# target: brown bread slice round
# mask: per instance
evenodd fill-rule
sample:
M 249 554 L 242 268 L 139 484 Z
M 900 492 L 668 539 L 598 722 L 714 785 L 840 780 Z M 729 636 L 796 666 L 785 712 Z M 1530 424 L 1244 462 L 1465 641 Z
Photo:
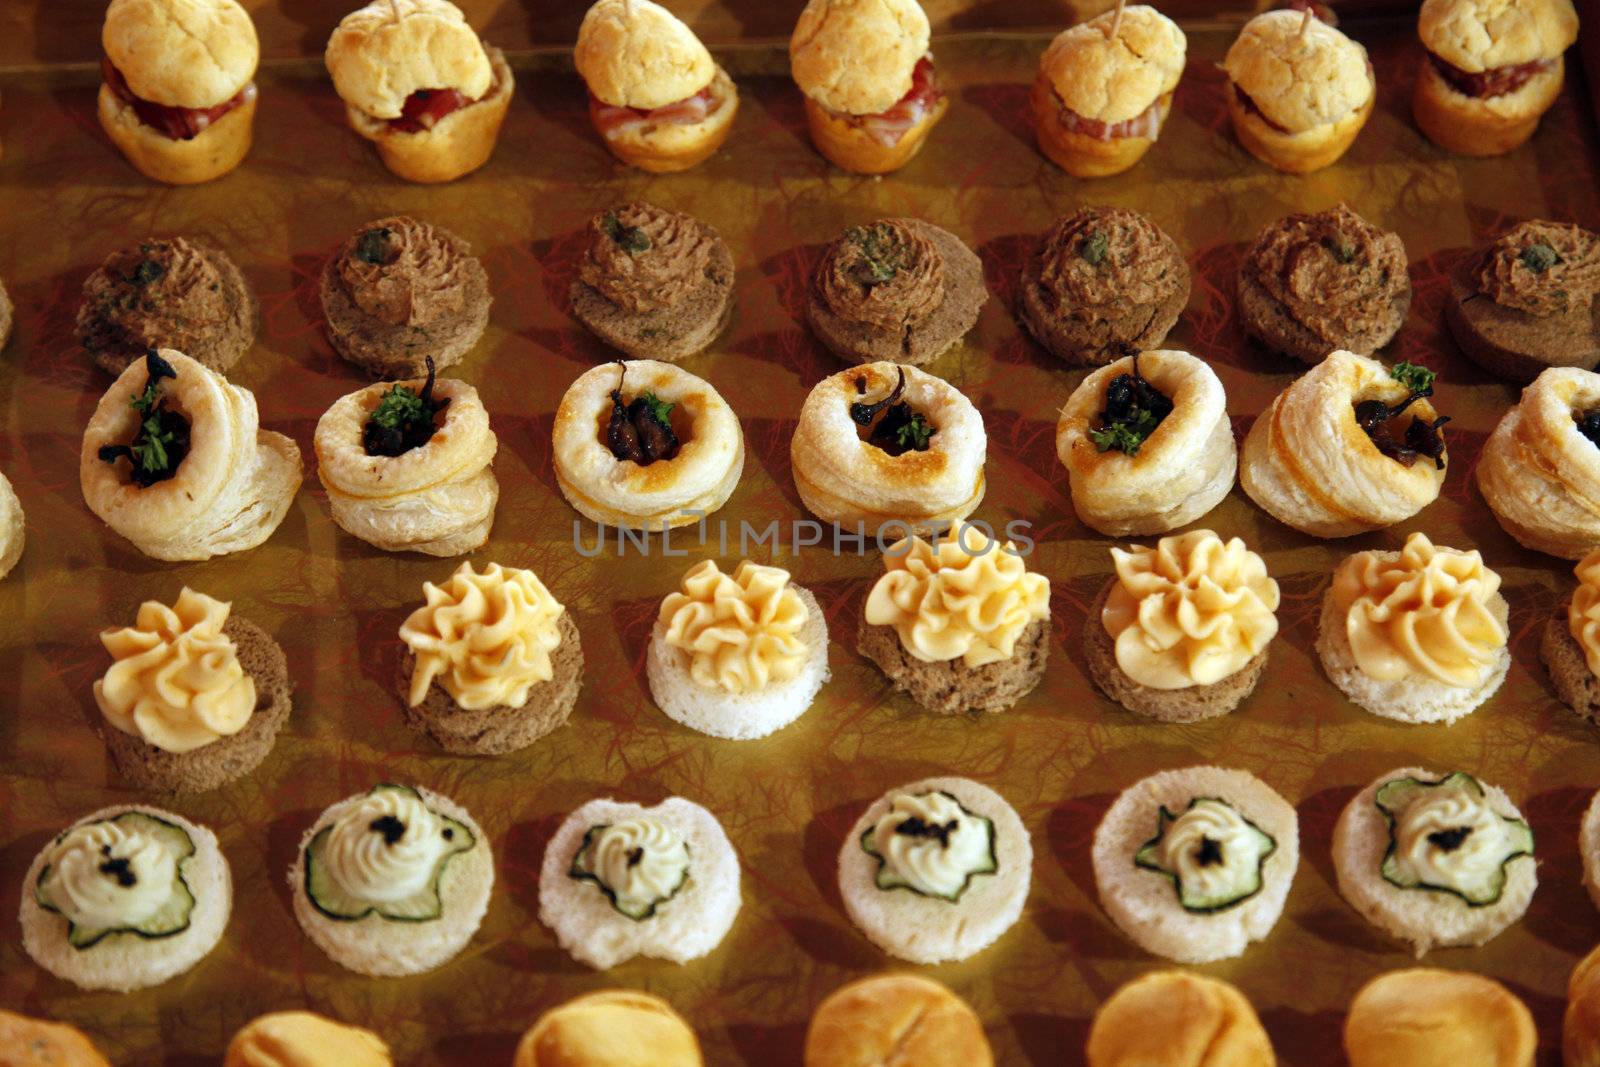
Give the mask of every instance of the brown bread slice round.
M 867 624 L 863 607 L 857 638 L 858 652 L 876 664 L 899 691 L 906 692 L 922 709 L 939 714 L 1006 711 L 1035 687 L 1044 674 L 1049 652 L 1050 629 L 1046 620 L 1036 620 L 1023 631 L 1009 659 L 974 668 L 966 667 L 960 659 L 943 662 L 924 662 L 906 652 L 893 626 Z
M 633 358 L 675 362 L 704 350 L 721 334 L 733 317 L 735 264 L 726 245 L 718 235 L 704 280 L 682 302 L 674 306 L 647 312 L 630 311 L 611 302 L 602 293 L 578 279 L 571 285 L 571 297 L 574 316 L 602 341 Z
M 170 793 L 196 793 L 210 790 L 251 773 L 269 753 L 291 710 L 291 686 L 285 655 L 275 640 L 257 625 L 231 614 L 222 631 L 235 644 L 241 668 L 254 681 L 257 695 L 256 708 L 242 731 L 186 753 L 170 753 L 102 721 L 101 734 L 118 773 L 135 787 Z
M 1593 723 L 1600 724 L 1600 681 L 1589 668 L 1585 652 L 1571 633 L 1565 604 L 1546 622 L 1541 636 L 1540 655 L 1549 672 L 1552 683 L 1559 698 L 1581 717 Z
M 465 755 L 498 755 L 525 748 L 566 722 L 576 702 L 581 685 L 584 662 L 578 631 L 569 612 L 564 611 L 557 622 L 562 639 L 551 654 L 552 678 L 529 689 L 528 701 L 520 708 L 501 706 L 475 710 L 461 709 L 436 679 L 421 704 L 414 707 L 409 704 L 409 691 L 416 658 L 407 648 L 400 658 L 395 682 L 407 722 L 448 752 Z
M 1479 258 L 1471 255 L 1451 274 L 1449 299 L 1445 303 L 1445 316 L 1451 335 L 1463 352 L 1483 369 L 1518 384 L 1529 384 L 1548 367 L 1575 367 L 1588 370 L 1600 363 L 1600 300 L 1583 310 L 1539 317 L 1518 309 L 1505 307 L 1479 292 L 1469 277 Z
M 1245 331 L 1268 347 L 1313 366 L 1321 362 L 1330 352 L 1340 349 L 1369 356 L 1390 342 L 1403 323 L 1408 313 L 1412 297 L 1410 286 L 1394 298 L 1381 323 L 1371 330 L 1347 334 L 1335 343 L 1326 342 L 1290 316 L 1285 308 L 1241 269 L 1237 285 L 1238 309 Z

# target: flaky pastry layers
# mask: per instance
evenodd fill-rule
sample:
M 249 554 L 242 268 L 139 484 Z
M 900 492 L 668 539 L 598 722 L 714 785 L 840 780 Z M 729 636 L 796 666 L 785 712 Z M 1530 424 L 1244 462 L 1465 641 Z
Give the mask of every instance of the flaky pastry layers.
M 500 488 L 491 467 L 498 443 L 476 389 L 460 380 L 442 379 L 434 383 L 433 397 L 448 402 L 429 441 L 398 456 L 369 455 L 363 443 L 363 427 L 394 383 L 378 383 L 338 399 L 319 420 L 314 440 L 319 476 L 327 492 L 332 516 L 339 528 L 382 550 L 413 551 L 436 556 L 456 556 L 483 546 L 488 537 Z M 421 391 L 425 384 L 419 380 L 399 384 Z
M 1478 487 L 1503 528 L 1524 547 L 1564 558 L 1579 559 L 1600 544 L 1600 448 L 1580 432 L 1578 420 L 1591 411 L 1600 410 L 1600 374 L 1575 368 L 1550 368 L 1523 390 L 1520 403 L 1507 412 L 1485 443 L 1475 474 Z
M 574 508 L 592 521 L 622 528 L 655 530 L 692 524 L 724 505 L 741 477 L 744 458 L 743 432 L 733 411 L 709 383 L 671 364 L 650 360 L 636 360 L 598 366 L 582 374 L 567 391 L 557 409 L 553 431 L 554 466 L 559 489 Z M 616 457 L 605 443 L 607 421 L 619 381 L 630 398 L 648 393 L 673 406 L 672 425 L 682 443 L 675 455 L 645 464 Z
M 133 438 L 142 417 L 132 401 L 145 390 L 148 376 L 145 363 L 131 364 L 103 395 L 85 430 L 80 457 L 80 483 L 86 503 L 95 514 L 147 556 L 166 561 L 196 561 L 253 548 L 266 540 L 283 520 L 302 481 L 300 450 L 289 437 L 260 429 L 254 395 L 181 353 L 167 348 L 159 354 L 177 374 L 159 385 L 168 405 L 189 421 L 189 450 L 171 477 L 143 488 L 129 478 L 127 464 L 100 459 L 99 448 Z
M 1282 392 L 1250 428 L 1241 453 L 1240 481 L 1247 494 L 1264 510 L 1291 527 L 1316 537 L 1341 537 L 1383 528 L 1413 516 L 1437 497 L 1447 473 L 1423 457 L 1409 467 L 1384 455 L 1355 419 L 1354 404 L 1372 398 L 1392 405 L 1406 399 L 1407 391 L 1378 360 L 1337 350 Z M 1431 420 L 1437 415 L 1427 400 L 1418 400 L 1408 409 L 1415 417 Z
M 1181 350 L 1158 350 L 1139 354 L 1136 370 L 1173 403 L 1173 409 L 1132 455 L 1113 449 L 1101 451 L 1089 434 L 1100 427 L 1100 416 L 1107 406 L 1107 390 L 1114 379 L 1135 369 L 1133 357 L 1125 357 L 1090 374 L 1071 395 L 1057 423 L 1056 453 L 1068 473 L 1074 509 L 1086 526 L 1109 536 L 1141 536 L 1169 531 L 1200 518 L 1218 504 L 1233 485 L 1238 461 L 1222 383 L 1205 362 Z

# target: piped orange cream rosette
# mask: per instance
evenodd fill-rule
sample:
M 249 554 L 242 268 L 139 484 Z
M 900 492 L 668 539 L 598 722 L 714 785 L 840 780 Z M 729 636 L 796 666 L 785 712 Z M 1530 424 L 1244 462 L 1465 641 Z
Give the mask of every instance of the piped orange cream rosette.
M 185 587 L 172 608 L 154 600 L 141 604 L 133 627 L 104 631 L 100 640 L 115 661 L 93 688 L 96 702 L 109 725 L 169 753 L 187 753 L 245 729 L 255 708 L 257 695 L 254 681 L 242 668 L 234 642 L 224 632 L 231 606 Z
M 1600 549 L 1583 558 L 1574 569 L 1579 582 L 1569 602 L 1567 618 L 1570 633 L 1582 650 L 1590 672 L 1600 678 Z
M 907 653 L 924 662 L 960 661 L 970 669 L 1009 659 L 1028 627 L 1049 617 L 1049 579 L 1029 572 L 1012 543 L 998 544 L 978 527 L 957 525 L 933 543 L 914 537 L 885 553 L 885 573 L 872 588 L 865 606 L 866 623 L 893 627 Z
M 1111 549 L 1116 575 L 1100 619 L 1113 639 L 1117 666 L 1135 682 L 1154 689 L 1172 690 L 1214 684 L 1234 675 L 1264 651 L 1279 629 L 1275 614 L 1281 600 L 1277 583 L 1268 575 L 1264 561 L 1236 537 L 1225 542 L 1210 530 L 1197 530 L 1178 536 L 1164 537 L 1153 548 Z
M 682 591 L 669 594 L 662 603 L 658 617 L 666 644 L 687 653 L 690 675 L 696 684 L 734 694 L 757 691 L 794 678 L 808 659 L 803 635 L 809 611 L 783 569 L 743 561 L 732 575 L 722 572 L 714 561 L 706 560 L 692 568 L 682 579 Z

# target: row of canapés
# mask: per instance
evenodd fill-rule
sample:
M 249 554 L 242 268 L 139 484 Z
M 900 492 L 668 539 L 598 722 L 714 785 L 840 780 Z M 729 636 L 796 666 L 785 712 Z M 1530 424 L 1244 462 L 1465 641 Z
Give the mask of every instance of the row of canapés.
M 152 0 L 112 0 L 102 34 L 105 57 L 98 116 L 107 133 L 137 169 L 157 181 L 205 182 L 235 169 L 251 148 L 259 51 L 251 18 L 237 0 L 180 0 Z M 458 8 L 444 0 L 377 0 L 345 16 L 327 43 L 326 64 L 353 130 L 372 141 L 389 169 L 412 182 L 448 182 L 487 162 L 513 95 L 513 74 L 501 51 L 482 42 Z M 789 42 L 792 74 L 803 94 L 813 144 L 843 169 L 872 175 L 895 171 L 913 157 L 948 107 L 929 49 L 930 23 L 916 0 L 809 0 Z M 1413 111 L 1422 131 L 1447 150 L 1470 155 L 1504 154 L 1527 140 L 1562 89 L 1565 51 L 1577 39 L 1578 17 L 1570 0 L 1510 0 L 1487 7 L 1475 0 L 1423 0 L 1417 26 L 1425 51 L 1416 77 Z M 608 148 L 624 162 L 658 173 L 688 169 L 712 155 L 728 138 L 738 106 L 737 87 L 689 27 L 652 0 L 597 0 L 582 23 L 573 58 L 588 88 L 591 119 Z M 1134 165 L 1157 139 L 1186 65 L 1186 38 L 1177 25 L 1147 5 L 1118 8 L 1061 33 L 1043 54 L 1030 99 L 1036 135 L 1043 153 L 1075 176 L 1116 174 Z M 1352 143 L 1374 108 L 1377 82 L 1365 49 L 1337 29 L 1326 5 L 1298 0 L 1293 9 L 1265 12 L 1247 23 L 1225 57 L 1226 103 L 1239 142 L 1264 162 L 1287 172 L 1304 173 L 1333 163 Z
M 1112 802 L 1093 835 L 1091 861 L 1100 907 L 1121 932 L 1151 955 L 1188 965 L 1234 958 L 1270 935 L 1282 913 L 1300 862 L 1299 820 L 1292 804 L 1245 770 L 1198 766 L 1156 773 L 1131 785 Z M 146 805 L 119 805 L 88 814 L 47 842 L 27 870 L 19 913 L 24 949 L 42 968 L 84 989 L 126 992 L 160 984 L 196 966 L 220 941 L 232 912 L 231 868 L 212 831 L 179 815 Z M 491 899 L 497 869 L 487 833 L 461 805 L 427 789 L 384 783 L 331 805 L 307 825 L 288 873 L 294 916 L 307 936 L 334 962 L 361 975 L 388 977 L 424 973 L 450 963 L 477 934 Z M 1422 955 L 1436 947 L 1483 945 L 1523 918 L 1537 887 L 1533 832 L 1504 792 L 1465 773 L 1399 768 L 1377 777 L 1348 802 L 1330 843 L 1339 892 L 1372 925 Z M 1029 831 L 1004 797 L 970 778 L 933 777 L 894 788 L 869 804 L 838 844 L 836 878 L 845 913 L 868 940 L 892 957 L 923 965 L 969 959 L 1005 939 L 1026 909 L 1034 858 Z M 601 971 L 640 957 L 685 965 L 715 952 L 734 925 L 742 904 L 740 858 L 717 818 L 700 804 L 672 796 L 652 806 L 595 798 L 566 816 L 547 843 L 537 880 L 539 918 L 573 959 Z M 1592 897 L 1600 864 L 1599 794 L 1584 817 L 1579 843 Z
M 1095 366 L 1060 410 L 1055 444 L 1079 519 L 1108 536 L 1160 534 L 1204 517 L 1235 484 L 1277 519 L 1315 537 L 1343 537 L 1409 520 L 1440 494 L 1449 464 L 1431 370 L 1403 362 L 1390 369 L 1368 355 L 1394 338 L 1408 314 L 1412 291 L 1401 239 L 1342 207 L 1271 223 L 1247 250 L 1235 287 L 1246 332 L 1313 367 L 1278 396 L 1236 447 L 1221 381 L 1204 359 L 1160 347 L 1190 297 L 1190 269 L 1174 241 L 1142 215 L 1119 208 L 1083 208 L 1058 220 L 1025 259 L 1016 288 L 1016 314 L 1028 331 L 1068 364 Z M 254 344 L 257 304 L 235 263 L 220 249 L 181 237 L 150 240 L 112 255 L 87 278 L 76 324 L 84 347 L 115 379 L 84 434 L 80 481 L 91 509 L 148 556 L 195 561 L 260 545 L 283 519 L 302 481 L 299 448 L 286 436 L 260 430 L 254 398 L 222 377 Z M 345 395 L 320 418 L 314 437 L 319 472 L 336 523 L 383 550 L 460 556 L 488 540 L 500 489 L 491 468 L 498 441 L 474 387 L 436 374 L 477 345 L 490 318 L 489 276 L 461 238 L 403 215 L 370 223 L 346 239 L 321 270 L 320 294 L 326 333 L 339 355 L 375 376 L 405 378 Z M 969 517 L 984 498 L 988 440 L 982 415 L 957 387 L 919 368 L 963 339 L 988 298 L 980 260 L 955 235 L 918 219 L 891 219 L 846 230 L 819 255 L 805 299 L 805 314 L 820 341 L 856 366 L 821 380 L 801 407 L 789 451 L 802 503 L 821 520 L 874 533 L 894 524 L 921 531 Z M 590 369 L 567 390 L 552 424 L 555 475 L 561 492 L 583 517 L 622 529 L 657 530 L 694 523 L 725 504 L 743 475 L 745 446 L 739 419 L 712 385 L 671 362 L 709 347 L 733 314 L 733 257 L 715 230 L 689 215 L 631 203 L 595 216 L 584 232 L 568 294 L 574 316 L 630 359 Z M 1476 480 L 1501 523 L 1524 546 L 1577 560 L 1600 544 L 1600 375 L 1600 236 L 1572 225 L 1534 221 L 1513 226 L 1457 268 L 1444 315 L 1460 348 L 1485 368 L 1529 386 L 1486 443 Z M 22 511 L 0 475 L 0 575 L 21 553 Z M 0 344 L 11 315 L 0 291 Z
M 1480 975 L 1419 967 L 1389 972 L 1369 981 L 1353 998 L 1343 1026 L 1343 1047 L 1351 1067 L 1533 1067 L 1539 1041 L 1533 1017 L 1524 1002 L 1502 984 Z M 1270 1037 L 1246 995 L 1226 981 L 1176 969 L 1151 971 L 1117 989 L 1096 1011 L 1083 1049 L 1086 1067 L 1273 1067 L 1279 1063 Z M 930 977 L 889 972 L 857 980 L 830 993 L 813 1012 L 803 1044 L 803 1067 L 851 1067 L 892 1063 L 923 1067 L 994 1067 L 995 1056 L 979 1017 L 961 997 Z M 659 996 L 615 987 L 585 994 L 546 1011 L 519 1040 L 510 1067 L 705 1067 L 694 1026 Z M 304 1010 L 273 1012 L 253 1019 L 232 1037 L 221 1067 L 393 1067 L 390 1049 L 378 1034 Z M 25 1046 L 33 1057 L 16 1062 L 60 1067 L 111 1067 L 86 1036 L 75 1028 L 0 1011 L 0 1055 Z M 1597 948 L 1571 974 L 1561 1045 L 1566 1067 L 1590 1067 L 1600 1059 L 1600 953 Z

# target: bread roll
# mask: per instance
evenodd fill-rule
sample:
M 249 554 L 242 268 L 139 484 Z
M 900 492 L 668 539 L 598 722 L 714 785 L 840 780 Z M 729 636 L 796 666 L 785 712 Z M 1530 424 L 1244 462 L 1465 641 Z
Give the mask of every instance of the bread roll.
M 649 111 L 693 96 L 710 83 L 718 68 L 707 49 L 690 28 L 668 10 L 651 0 L 598 0 L 589 9 L 580 26 L 574 54 L 575 66 L 592 94 L 606 104 Z
M 1223 981 L 1182 971 L 1153 971 L 1120 987 L 1097 1011 L 1087 1040 L 1087 1067 L 1270 1067 L 1277 1062 L 1269 1039 L 1249 1001 L 1237 988 Z
M 913 68 L 928 52 L 930 28 L 926 15 L 916 0 L 811 0 L 800 14 L 790 42 L 791 71 L 795 81 L 805 95 L 829 111 L 850 115 L 872 115 L 886 111 L 911 90 Z
M 259 1016 L 236 1032 L 227 1049 L 222 1067 L 392 1067 L 392 1061 L 387 1045 L 375 1033 L 359 1027 L 346 1025 L 308 1011 L 280 1011 Z
M 70 1025 L 50 1022 L 0 1010 L 0 1064 L 4 1067 L 112 1067 L 86 1036 Z
M 235 0 L 112 0 L 106 10 L 101 39 L 105 54 L 139 98 L 173 108 L 204 109 L 219 105 L 239 93 L 254 77 L 260 56 L 256 31 L 248 12 Z
M 663 999 L 643 992 L 617 989 L 587 993 L 549 1010 L 525 1033 L 517 1048 L 512 1067 L 701 1067 L 703 1062 L 698 1042 L 690 1025 Z
M 994 1058 L 979 1018 L 963 1000 L 940 983 L 912 974 L 888 974 L 857 980 L 835 991 L 816 1008 L 805 1039 L 804 1067 L 872 1067 L 892 1063 L 930 1067 L 992 1067 Z
M 1600 948 L 1593 950 L 1574 969 L 1568 982 L 1567 1001 L 1563 1027 L 1562 1067 L 1600 1067 Z M 1589 853 L 1586 849 L 1586 865 L 1589 861 Z
M 1344 1044 L 1350 1067 L 1475 1067 L 1533 1067 L 1538 1040 L 1532 1017 L 1525 1004 L 1497 981 L 1475 974 L 1422 968 L 1390 972 L 1369 982 L 1355 996 L 1344 1026 Z

